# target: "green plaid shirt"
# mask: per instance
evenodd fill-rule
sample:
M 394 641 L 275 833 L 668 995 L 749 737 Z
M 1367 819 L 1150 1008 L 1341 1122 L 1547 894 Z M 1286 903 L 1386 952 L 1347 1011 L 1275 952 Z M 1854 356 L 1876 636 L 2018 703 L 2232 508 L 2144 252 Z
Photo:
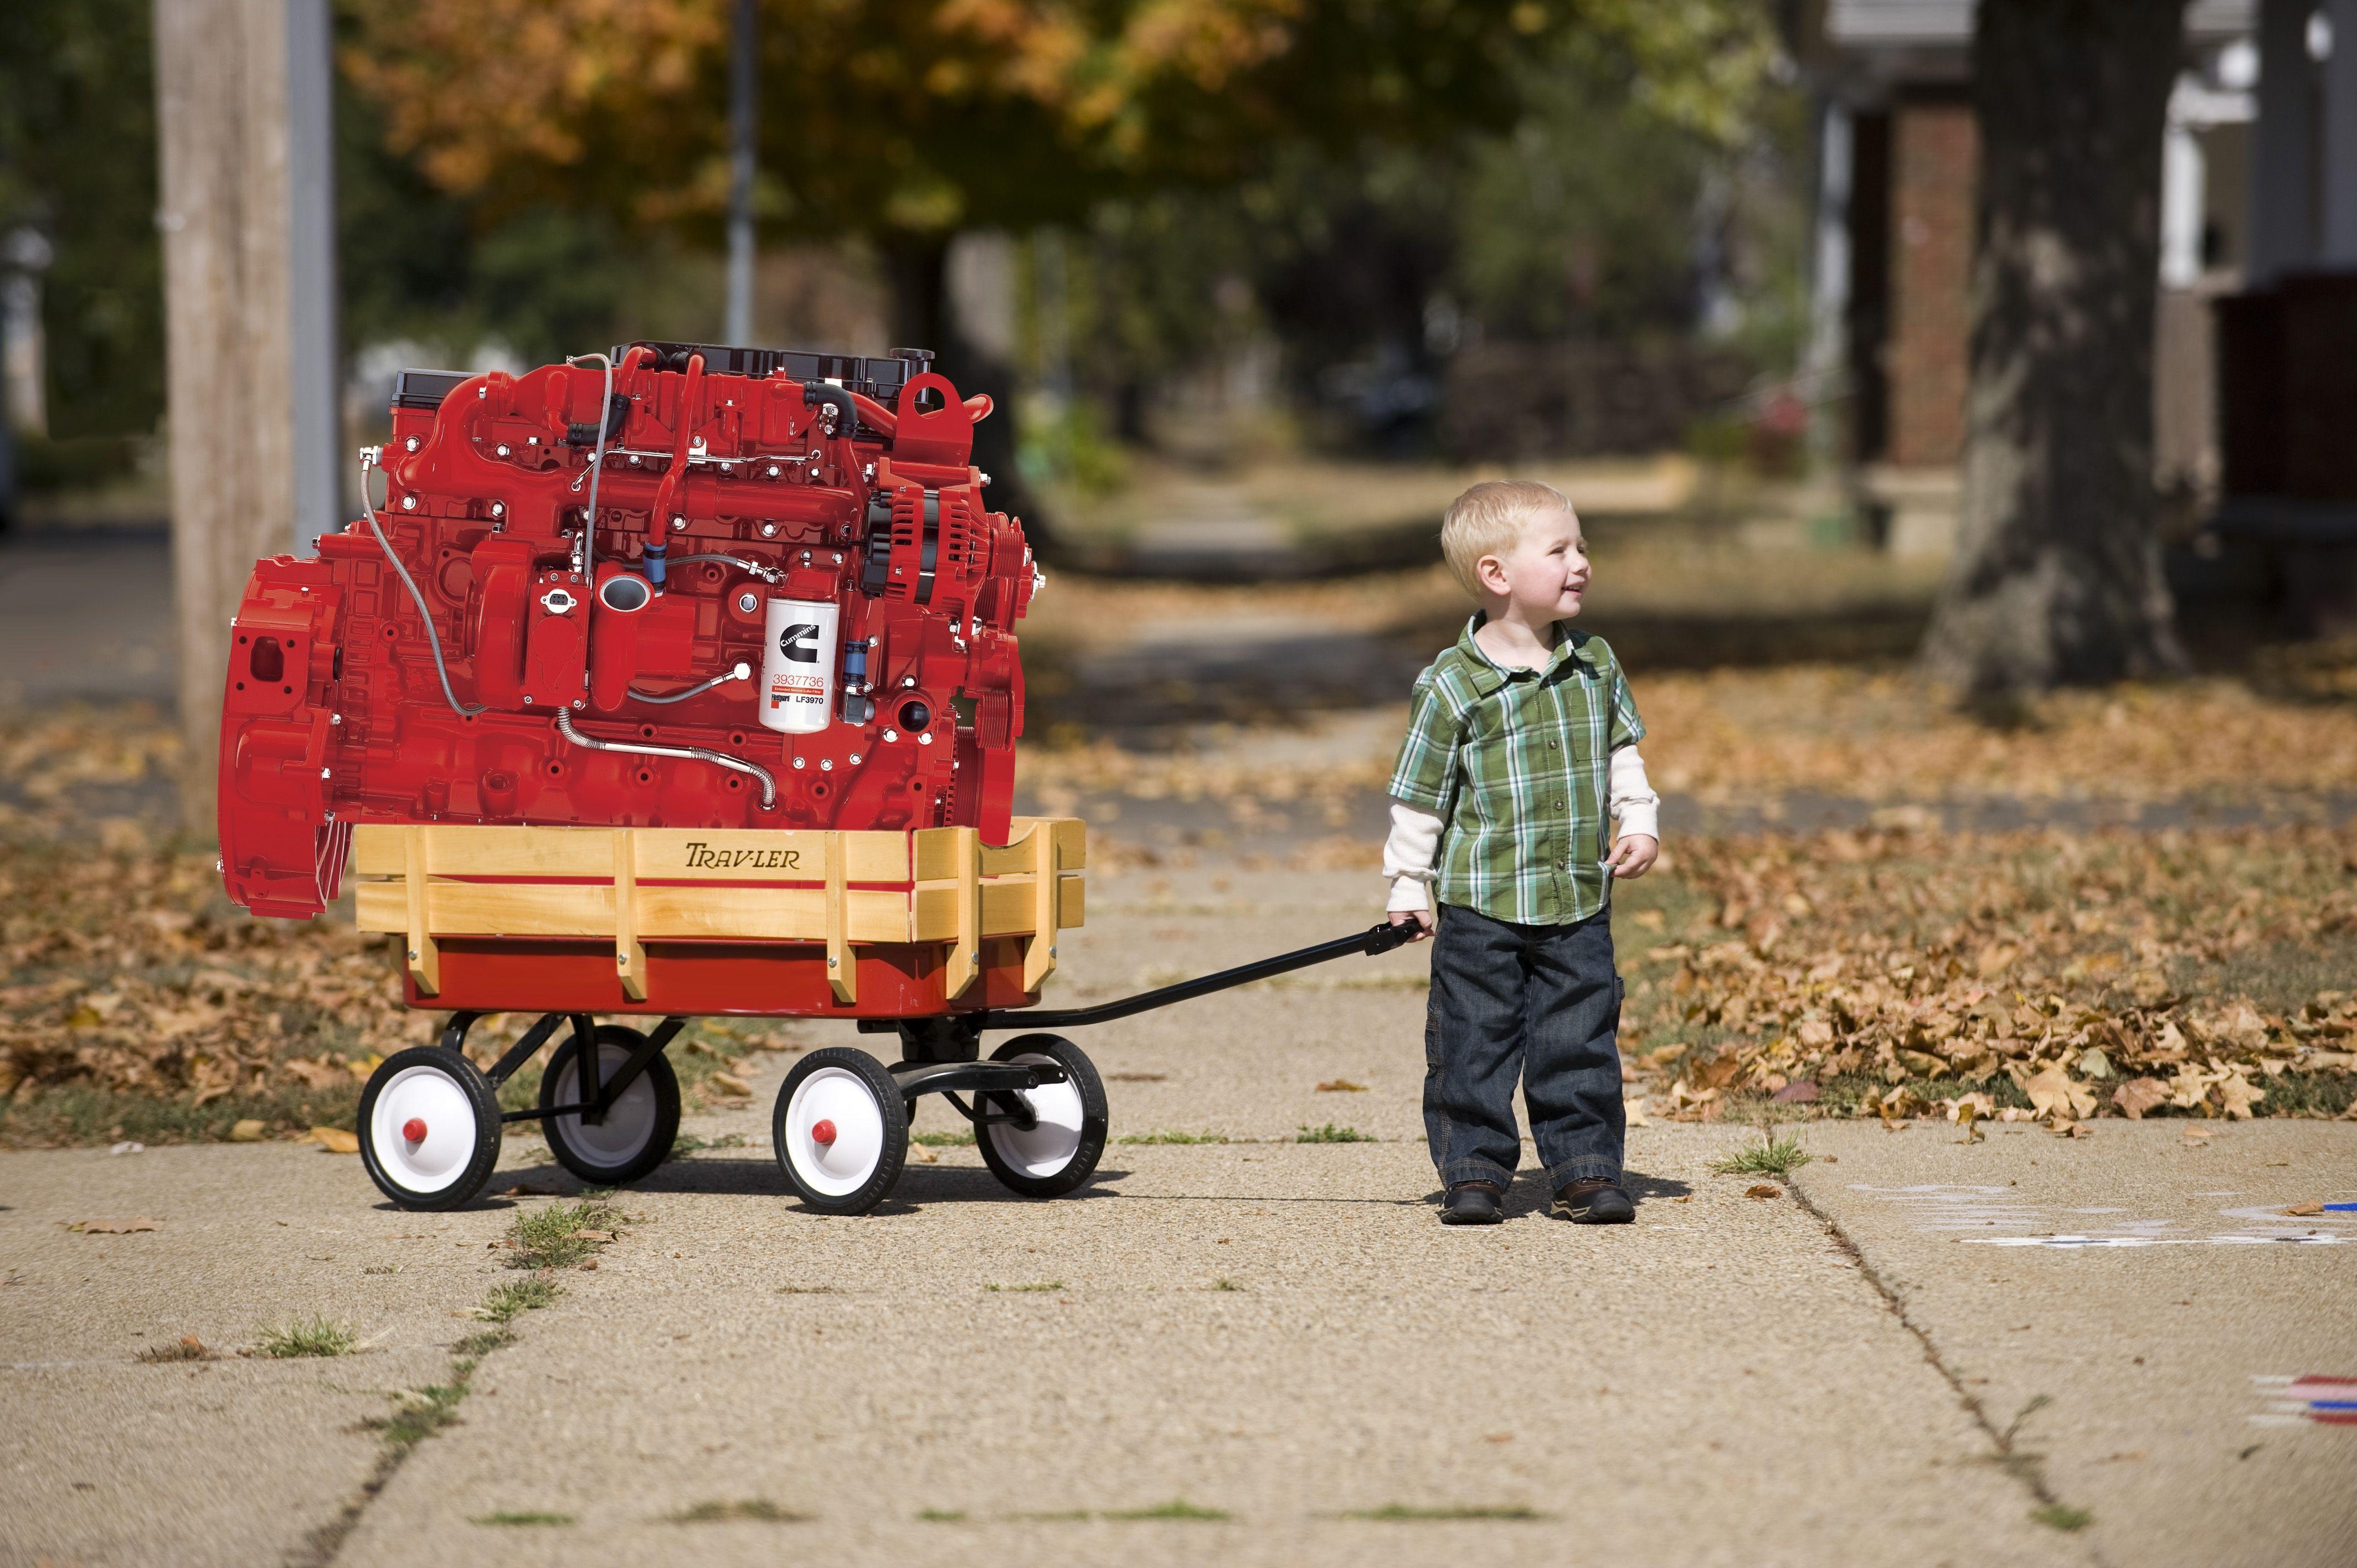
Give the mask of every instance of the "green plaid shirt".
M 1600 865 L 1610 845 L 1607 795 L 1610 754 L 1646 734 L 1619 662 L 1604 640 L 1557 623 L 1555 650 L 1543 670 L 1511 670 L 1492 660 L 1473 639 L 1484 616 L 1476 612 L 1456 644 L 1442 652 L 1415 682 L 1409 726 L 1388 789 L 1394 798 L 1443 818 L 1433 895 L 1438 902 L 1470 908 L 1494 918 L 1526 924 L 1569 924 L 1589 918 L 1606 907 L 1609 880 Z

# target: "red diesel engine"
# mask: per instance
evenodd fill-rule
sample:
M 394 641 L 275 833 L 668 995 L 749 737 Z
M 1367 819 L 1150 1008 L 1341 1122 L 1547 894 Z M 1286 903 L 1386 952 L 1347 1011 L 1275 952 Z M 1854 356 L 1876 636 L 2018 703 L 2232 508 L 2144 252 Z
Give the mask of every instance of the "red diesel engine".
M 974 424 L 992 411 L 988 397 L 964 399 L 913 349 L 884 359 L 646 342 L 517 375 L 404 372 L 381 465 L 382 506 L 320 542 L 318 557 L 259 562 L 236 617 L 221 737 L 218 822 L 229 894 L 258 915 L 311 917 L 337 895 L 354 822 L 472 822 L 630 826 L 890 829 L 972 824 L 993 844 L 1006 840 L 1024 689 L 1013 629 L 1039 582 L 1019 523 L 985 506 L 985 476 L 970 465 Z

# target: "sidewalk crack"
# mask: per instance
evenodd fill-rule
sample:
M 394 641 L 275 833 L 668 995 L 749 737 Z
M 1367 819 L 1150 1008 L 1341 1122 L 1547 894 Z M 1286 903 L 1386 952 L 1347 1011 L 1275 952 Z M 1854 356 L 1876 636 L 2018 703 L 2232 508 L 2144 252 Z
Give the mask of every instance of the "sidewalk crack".
M 2016 1444 L 2022 1420 L 2045 1402 L 2042 1397 L 2028 1406 L 2008 1423 L 2000 1427 L 1980 1399 L 1966 1385 L 1960 1371 L 1946 1360 L 1926 1326 L 1911 1315 L 1900 1290 L 1877 1269 L 1835 1218 L 1813 1201 L 1795 1177 L 1787 1176 L 1786 1187 L 1801 1208 L 1818 1220 L 1834 1241 L 1877 1292 L 1898 1322 L 1917 1340 L 1925 1359 L 1943 1378 L 1992 1445 L 1989 1459 L 2018 1482 L 2034 1498 L 2038 1509 L 2072 1511 L 2054 1491 L 2045 1476 L 2041 1455 L 2020 1449 Z M 2107 1561 L 2093 1541 L 2083 1541 L 2087 1557 L 2098 1568 L 2108 1568 Z
M 549 1205 L 515 1216 L 509 1229 L 510 1267 L 530 1269 L 529 1277 L 493 1286 L 473 1315 L 484 1326 L 449 1348 L 448 1382 L 393 1392 L 395 1412 L 364 1423 L 382 1437 L 382 1445 L 372 1471 L 332 1519 L 313 1530 L 285 1558 L 285 1568 L 331 1568 L 371 1505 L 425 1440 L 456 1423 L 475 1373 L 493 1353 L 518 1341 L 511 1324 L 524 1314 L 549 1306 L 565 1292 L 551 1277 L 556 1269 L 575 1265 L 595 1268 L 597 1256 L 619 1235 L 619 1210 L 587 1195 L 581 1201 Z

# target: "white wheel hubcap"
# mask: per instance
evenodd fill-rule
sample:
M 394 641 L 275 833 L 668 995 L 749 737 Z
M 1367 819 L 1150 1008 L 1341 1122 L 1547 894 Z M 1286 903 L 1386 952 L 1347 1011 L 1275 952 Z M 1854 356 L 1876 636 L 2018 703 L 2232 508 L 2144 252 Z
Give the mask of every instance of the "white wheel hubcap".
M 438 1192 L 459 1179 L 477 1150 L 476 1112 L 466 1094 L 450 1072 L 430 1066 L 413 1066 L 396 1074 L 375 1098 L 368 1133 L 381 1169 L 403 1188 L 422 1194 Z M 412 1122 L 424 1123 L 425 1137 L 414 1141 L 405 1135 Z
M 594 1165 L 618 1169 L 642 1154 L 654 1134 L 658 1114 L 657 1094 L 650 1075 L 643 1072 L 613 1101 L 600 1124 L 587 1124 L 578 1113 L 549 1118 L 552 1123 L 562 1123 L 561 1133 L 567 1146 Z M 554 1104 L 575 1104 L 583 1099 L 577 1055 L 569 1058 L 552 1091 Z M 631 1052 L 622 1046 L 604 1042 L 597 1046 L 601 1084 L 610 1083 L 627 1062 Z
M 1071 1162 L 1081 1145 L 1084 1107 L 1078 1085 L 1068 1078 L 1064 1081 L 1046 1084 L 1017 1093 L 1037 1121 L 1028 1131 L 1006 1122 L 994 1123 L 985 1129 L 996 1152 L 1017 1173 L 1038 1179 L 1056 1176 Z M 1028 1066 L 1058 1066 L 1051 1057 L 1038 1053 L 1028 1053 L 1008 1059 Z
M 845 1197 L 860 1189 L 876 1172 L 884 1153 L 885 1122 L 881 1109 L 865 1080 L 845 1069 L 827 1066 L 813 1073 L 797 1086 L 786 1110 L 784 1150 L 797 1175 L 814 1190 L 827 1197 Z

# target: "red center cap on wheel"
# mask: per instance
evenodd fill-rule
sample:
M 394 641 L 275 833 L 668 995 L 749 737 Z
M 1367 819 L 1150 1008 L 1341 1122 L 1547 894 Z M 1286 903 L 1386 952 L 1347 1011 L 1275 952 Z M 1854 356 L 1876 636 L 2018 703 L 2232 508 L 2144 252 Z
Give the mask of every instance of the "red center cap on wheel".
M 427 1136 L 427 1125 L 422 1119 L 414 1117 L 405 1122 L 402 1128 L 403 1138 L 413 1144 L 421 1143 Z
M 832 1120 L 822 1120 L 812 1125 L 811 1135 L 813 1141 L 823 1146 L 830 1146 L 836 1141 L 837 1130 Z

